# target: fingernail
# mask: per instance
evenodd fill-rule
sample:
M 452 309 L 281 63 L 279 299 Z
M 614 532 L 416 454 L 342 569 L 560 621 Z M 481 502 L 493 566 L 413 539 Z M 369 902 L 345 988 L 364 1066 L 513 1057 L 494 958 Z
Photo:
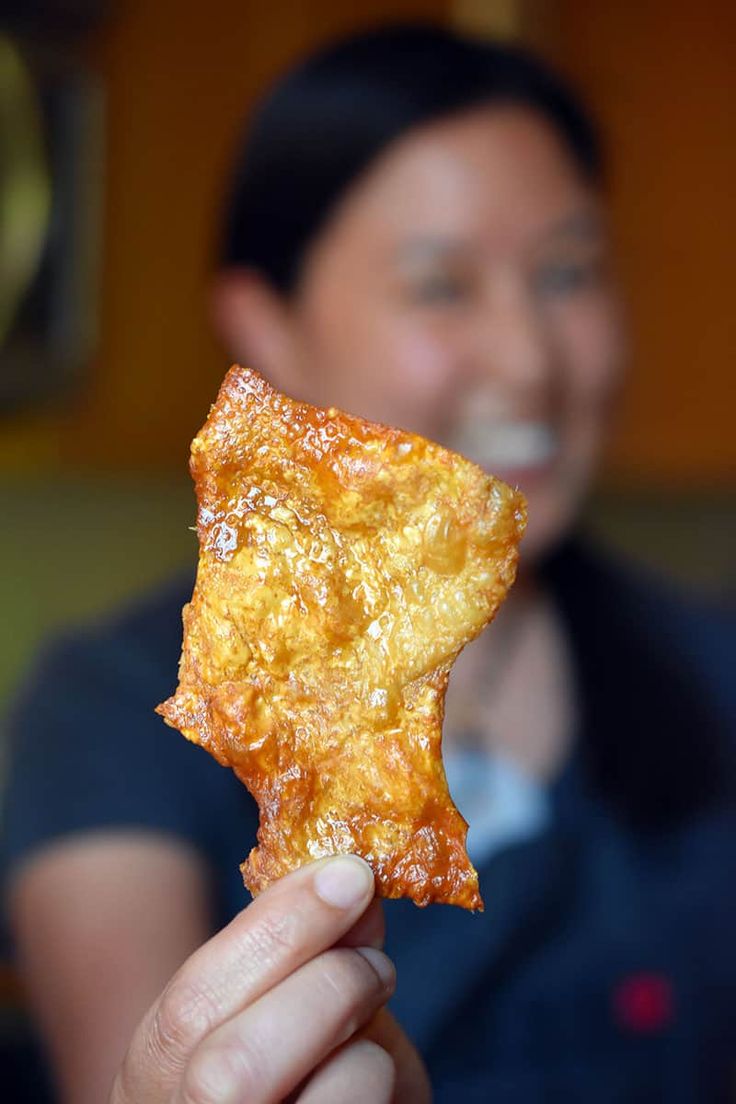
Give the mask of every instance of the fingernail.
M 378 975 L 383 985 L 387 989 L 393 989 L 395 985 L 396 975 L 395 967 L 390 959 L 382 952 L 372 947 L 361 947 L 356 949 L 368 962 Z
M 356 856 L 341 856 L 329 860 L 316 872 L 314 883 L 314 887 L 318 896 L 329 905 L 342 909 L 349 909 L 367 898 L 374 885 L 373 873 L 367 863 Z

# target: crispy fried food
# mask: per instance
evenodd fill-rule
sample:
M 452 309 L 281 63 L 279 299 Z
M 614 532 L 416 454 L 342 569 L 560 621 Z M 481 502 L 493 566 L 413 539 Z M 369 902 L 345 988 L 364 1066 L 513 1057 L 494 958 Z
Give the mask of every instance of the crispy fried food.
M 344 852 L 361 854 L 374 869 L 379 895 L 482 909 L 478 880 L 465 849 L 467 825 L 449 798 L 441 757 L 441 726 L 448 675 L 459 650 L 489 622 L 513 581 L 526 511 L 522 496 L 466 460 L 418 436 L 285 398 L 253 371 L 236 366 L 229 371 L 207 421 L 192 445 L 191 466 L 198 497 L 199 571 L 191 603 L 184 608 L 184 641 L 177 692 L 157 709 L 168 723 L 235 771 L 261 808 L 258 844 L 241 868 L 246 886 L 255 894 L 279 877 L 314 858 Z

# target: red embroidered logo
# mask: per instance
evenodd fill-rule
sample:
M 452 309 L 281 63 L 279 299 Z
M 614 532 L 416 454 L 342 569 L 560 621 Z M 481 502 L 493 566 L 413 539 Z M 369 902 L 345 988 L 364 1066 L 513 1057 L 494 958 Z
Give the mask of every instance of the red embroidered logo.
M 627 1031 L 638 1034 L 656 1034 L 670 1026 L 674 1018 L 674 996 L 671 980 L 664 975 L 652 973 L 642 973 L 626 977 L 620 981 L 613 991 L 613 1013 L 618 1026 Z

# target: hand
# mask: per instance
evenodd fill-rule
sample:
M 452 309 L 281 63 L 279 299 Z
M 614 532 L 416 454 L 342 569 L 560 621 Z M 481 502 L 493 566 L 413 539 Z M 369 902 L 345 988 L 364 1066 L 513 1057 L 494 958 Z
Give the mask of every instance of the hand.
M 407 1039 L 383 1007 L 393 992 L 395 979 L 392 963 L 378 948 L 383 936 L 382 914 L 377 904 L 371 905 L 375 883 L 369 866 L 354 856 L 322 860 L 301 869 L 275 883 L 184 963 L 139 1025 L 113 1086 L 108 1104 L 277 1104 L 286 1097 L 301 1104 L 388 1104 L 427 1104 L 431 1096 L 423 1066 Z

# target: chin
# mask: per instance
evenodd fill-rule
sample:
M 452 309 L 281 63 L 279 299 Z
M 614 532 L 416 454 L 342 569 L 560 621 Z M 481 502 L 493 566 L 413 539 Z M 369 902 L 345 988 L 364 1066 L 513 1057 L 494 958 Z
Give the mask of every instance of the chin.
M 528 524 L 521 546 L 520 568 L 522 572 L 532 570 L 572 531 L 579 513 L 582 496 L 540 488 L 530 488 L 526 493 L 528 508 Z

